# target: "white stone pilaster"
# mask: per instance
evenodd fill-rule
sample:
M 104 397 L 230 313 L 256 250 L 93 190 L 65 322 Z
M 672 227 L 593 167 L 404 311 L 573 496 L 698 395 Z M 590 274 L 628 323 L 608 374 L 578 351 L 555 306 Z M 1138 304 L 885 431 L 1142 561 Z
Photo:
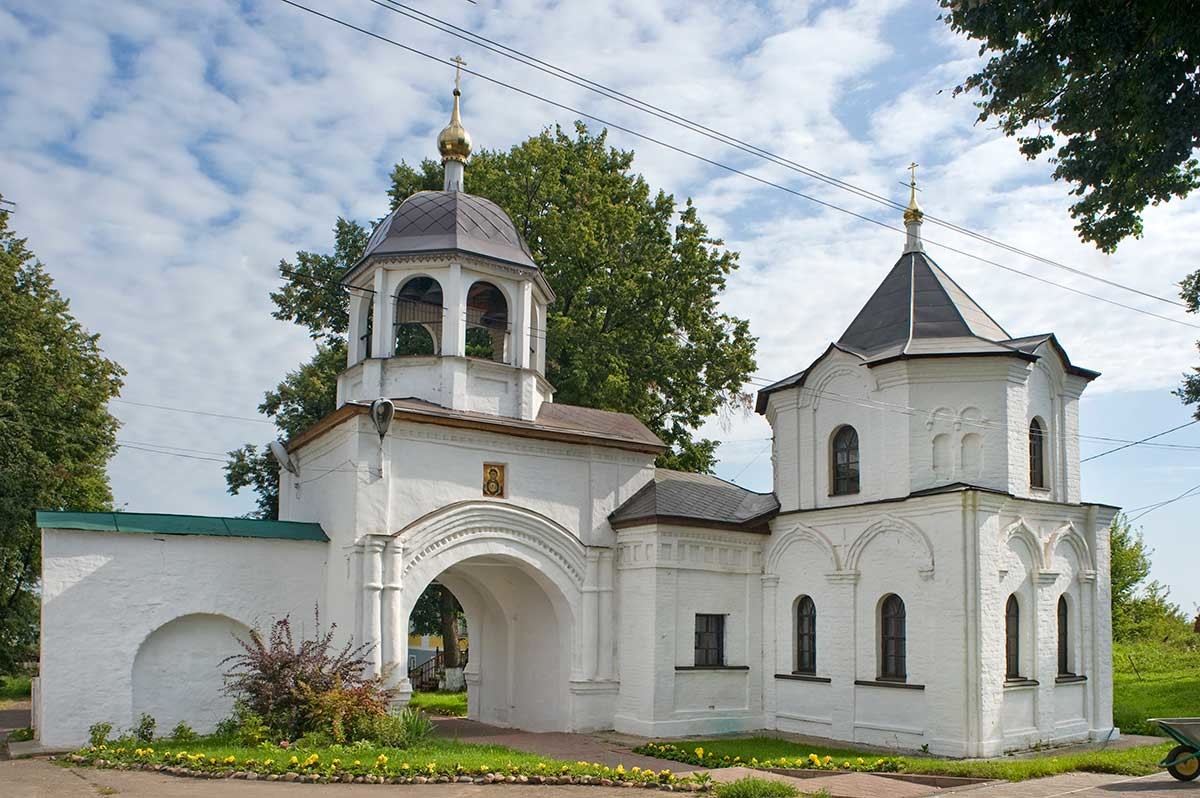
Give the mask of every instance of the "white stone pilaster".
M 762 650 L 761 654 L 765 720 L 768 728 L 773 729 L 777 727 L 777 695 L 775 674 L 781 672 L 778 660 L 778 639 L 780 632 L 777 622 L 777 596 L 780 577 L 774 574 L 765 574 L 761 576 L 762 592 Z
M 601 680 L 612 680 L 615 675 L 615 627 L 614 586 L 615 580 L 614 549 L 601 550 L 599 559 L 598 608 L 599 627 L 598 632 L 598 657 L 596 677 Z
M 465 333 L 466 297 L 462 277 L 461 265 L 456 262 L 450 264 L 443 287 L 443 300 L 445 304 L 445 313 L 442 333 L 441 352 L 443 356 L 462 357 L 465 353 Z
M 826 625 L 820 624 L 820 610 L 818 610 L 817 673 L 826 673 L 832 680 L 830 686 L 834 693 L 832 717 L 833 737 L 843 739 L 854 739 L 854 729 L 856 690 L 854 682 L 857 678 L 874 679 L 877 673 L 859 673 L 856 657 L 857 647 L 857 606 L 859 573 L 855 571 L 840 571 L 827 575 L 834 601 L 825 615 L 830 619 Z M 838 637 L 822 640 L 821 633 L 827 629 Z M 876 634 L 873 628 L 863 632 L 872 635 Z
M 582 622 L 579 629 L 581 637 L 581 655 L 580 668 L 577 675 L 573 674 L 572 679 L 594 679 L 598 669 L 598 633 L 600 624 L 599 607 L 599 569 L 600 551 L 590 547 L 586 551 L 586 571 L 582 593 Z
M 370 674 L 375 675 L 381 673 L 382 663 L 382 606 L 381 595 L 383 588 L 383 552 L 387 544 L 387 537 L 370 535 L 363 542 L 362 548 L 361 577 L 363 604 L 361 642 L 372 646 L 368 659 Z
M 403 560 L 402 542 L 394 537 L 387 540 L 383 555 L 382 614 L 382 664 L 384 672 L 388 674 L 388 685 L 398 690 L 395 703 L 403 705 L 408 703 L 412 690 L 408 678 L 408 619 L 403 606 L 403 586 L 402 582 Z

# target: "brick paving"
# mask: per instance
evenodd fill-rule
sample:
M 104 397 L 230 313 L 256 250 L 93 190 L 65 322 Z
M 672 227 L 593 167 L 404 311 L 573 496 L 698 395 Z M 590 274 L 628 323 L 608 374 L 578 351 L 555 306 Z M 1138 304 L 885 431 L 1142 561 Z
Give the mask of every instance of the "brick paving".
M 628 745 L 596 735 L 554 732 L 527 732 L 497 727 L 463 719 L 454 718 L 435 720 L 438 736 L 465 742 L 506 746 L 518 750 L 571 762 L 581 761 L 596 762 L 613 767 L 621 764 L 627 769 L 634 767 L 657 770 L 668 769 L 676 773 L 689 772 L 697 768 L 682 763 L 633 754 Z

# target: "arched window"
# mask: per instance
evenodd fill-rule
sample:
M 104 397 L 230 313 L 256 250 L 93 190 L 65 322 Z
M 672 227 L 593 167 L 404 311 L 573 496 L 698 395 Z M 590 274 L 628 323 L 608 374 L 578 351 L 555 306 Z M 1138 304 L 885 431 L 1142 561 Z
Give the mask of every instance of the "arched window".
M 906 615 L 904 603 L 900 597 L 891 593 L 882 600 L 880 611 L 880 679 L 904 681 L 906 677 Z
M 816 674 L 816 611 L 814 601 L 808 596 L 803 596 L 798 599 L 796 610 L 796 640 L 797 644 L 795 672 L 801 674 Z
M 1006 660 L 1006 679 L 1013 680 L 1022 678 L 1020 674 L 1020 656 L 1019 652 L 1020 630 L 1020 614 L 1019 603 L 1015 595 L 1010 595 L 1006 604 L 1005 621 L 1006 644 L 1005 648 Z
M 396 296 L 395 333 L 395 355 L 400 356 L 410 355 L 415 356 L 439 354 L 441 350 L 442 328 L 444 311 L 442 288 L 434 278 L 422 276 L 409 279 L 401 286 Z
M 858 434 L 853 427 L 846 425 L 837 429 L 832 442 L 832 495 L 844 495 L 858 493 L 860 488 L 859 450 Z
M 502 291 L 494 285 L 484 282 L 478 282 L 471 286 L 467 296 L 466 341 L 466 356 L 508 363 L 509 319 L 507 301 Z
M 1045 488 L 1045 432 L 1042 422 L 1036 417 L 1031 420 L 1029 428 L 1030 486 L 1034 488 Z
M 1071 669 L 1070 664 L 1069 623 L 1069 612 L 1068 603 L 1065 595 L 1061 595 L 1058 601 L 1057 610 L 1057 642 L 1058 676 L 1071 676 L 1075 675 Z

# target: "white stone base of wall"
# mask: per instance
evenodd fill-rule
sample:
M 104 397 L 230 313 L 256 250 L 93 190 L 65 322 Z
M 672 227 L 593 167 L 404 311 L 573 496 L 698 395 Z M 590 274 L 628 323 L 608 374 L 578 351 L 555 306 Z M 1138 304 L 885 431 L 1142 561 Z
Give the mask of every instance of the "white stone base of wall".
M 763 715 L 747 714 L 749 715 L 724 715 L 713 717 L 656 721 L 647 721 L 627 716 L 618 715 L 614 718 L 613 727 L 618 732 L 648 737 L 680 737 L 700 735 L 716 735 L 761 730 L 767 727 Z

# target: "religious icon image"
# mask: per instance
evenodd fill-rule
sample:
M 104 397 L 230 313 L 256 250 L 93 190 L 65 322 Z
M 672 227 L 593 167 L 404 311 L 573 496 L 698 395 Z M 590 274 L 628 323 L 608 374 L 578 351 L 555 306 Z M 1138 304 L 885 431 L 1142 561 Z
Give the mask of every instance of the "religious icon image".
M 505 466 L 502 464 L 484 464 L 483 483 L 483 495 L 491 497 L 503 497 L 505 494 Z

